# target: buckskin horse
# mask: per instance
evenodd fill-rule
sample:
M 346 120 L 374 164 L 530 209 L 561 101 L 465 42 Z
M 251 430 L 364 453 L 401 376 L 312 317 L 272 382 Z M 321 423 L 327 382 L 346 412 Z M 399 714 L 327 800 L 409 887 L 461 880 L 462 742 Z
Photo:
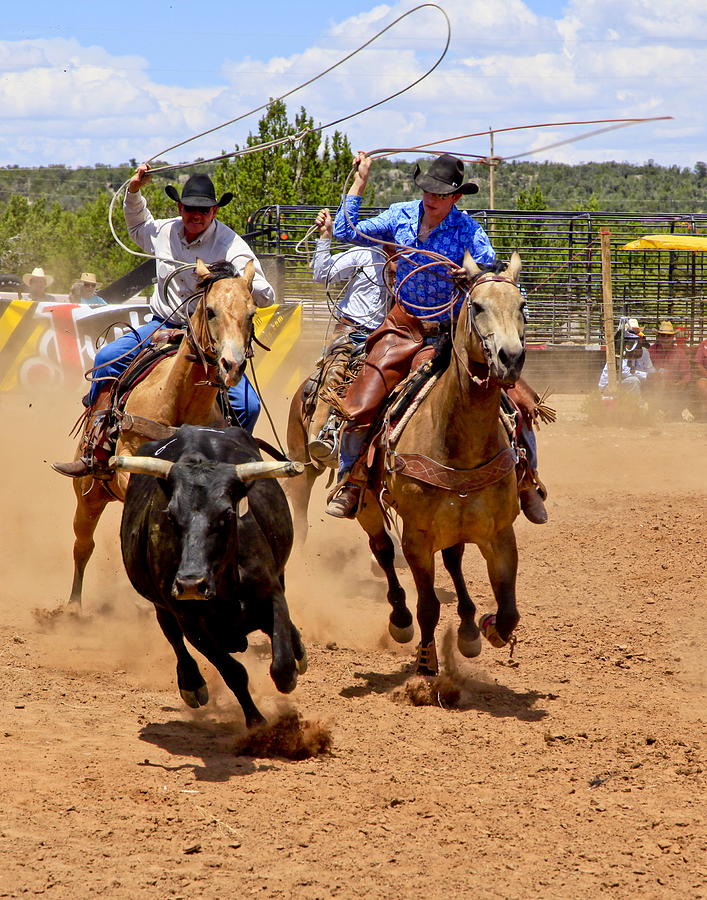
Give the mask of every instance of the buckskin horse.
M 368 535 L 370 548 L 388 580 L 389 632 L 399 644 L 411 641 L 414 633 L 411 613 L 394 567 L 394 545 L 386 529 L 383 502 L 394 509 L 402 522 L 402 551 L 410 567 L 417 590 L 417 616 L 420 632 L 415 671 L 422 676 L 438 673 L 435 633 L 441 606 L 434 589 L 435 553 L 440 551 L 457 593 L 459 621 L 457 646 L 464 657 L 476 657 L 481 651 L 481 632 L 462 571 L 462 560 L 466 543 L 476 543 L 485 559 L 498 613 L 483 617 L 480 628 L 491 644 L 498 647 L 508 643 L 519 620 L 516 598 L 517 549 L 513 523 L 519 512 L 516 472 L 516 453 L 499 418 L 502 388 L 514 385 L 524 364 L 524 299 L 516 285 L 522 262 L 515 252 L 504 273 L 482 272 L 467 253 L 463 264 L 471 282 L 454 330 L 450 365 L 426 395 L 393 447 L 383 445 L 377 454 L 356 517 Z
M 176 354 L 162 359 L 130 392 L 125 403 L 121 429 L 114 452 L 121 457 L 132 456 L 147 438 L 161 437 L 160 427 L 186 424 L 217 427 L 226 424 L 217 400 L 220 392 L 236 384 L 244 372 L 253 334 L 253 320 L 256 309 L 251 293 L 255 270 L 252 260 L 248 262 L 242 276 L 226 263 L 213 263 L 207 267 L 200 259 L 195 266 L 198 283 L 196 308 L 190 316 L 188 336 L 183 339 Z M 94 531 L 108 502 L 124 499 L 130 472 L 118 469 L 112 477 L 98 479 L 92 475 L 75 479 L 76 509 L 73 524 L 75 537 L 73 553 L 74 571 L 69 607 L 80 608 L 84 570 L 94 550 Z

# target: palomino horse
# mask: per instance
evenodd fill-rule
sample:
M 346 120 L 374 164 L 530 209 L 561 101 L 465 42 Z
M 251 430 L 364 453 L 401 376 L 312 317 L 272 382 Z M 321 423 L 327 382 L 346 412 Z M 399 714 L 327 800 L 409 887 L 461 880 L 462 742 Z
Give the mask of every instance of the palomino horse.
M 394 570 L 394 544 L 386 531 L 379 490 L 402 521 L 402 550 L 412 572 L 417 590 L 417 620 L 421 631 L 417 654 L 417 674 L 434 675 L 439 671 L 434 637 L 441 606 L 434 589 L 435 553 L 439 550 L 457 592 L 459 623 L 457 644 L 462 655 L 472 658 L 481 652 L 480 629 L 475 620 L 476 610 L 462 575 L 462 559 L 466 543 L 476 543 L 485 559 L 498 610 L 484 624 L 484 633 L 495 647 L 507 644 L 518 621 L 515 586 L 518 559 L 513 523 L 519 511 L 514 451 L 499 420 L 501 388 L 515 384 L 524 363 L 524 300 L 516 284 L 522 262 L 516 252 L 503 274 L 480 271 L 467 252 L 463 265 L 472 281 L 457 322 L 450 365 L 424 399 L 404 429 L 395 448 L 379 456 L 374 476 L 377 489 L 366 489 L 356 518 L 369 536 L 370 547 L 388 580 L 389 632 L 401 644 L 413 639 L 413 626 L 404 591 Z
M 190 317 L 190 338 L 183 339 L 176 355 L 164 359 L 131 391 L 125 406 L 125 412 L 163 426 L 177 426 L 184 424 L 223 427 L 224 418 L 217 404 L 219 390 L 236 385 L 244 372 L 252 338 L 255 307 L 251 294 L 255 268 L 251 260 L 247 264 L 243 276 L 233 274 L 234 270 L 222 262 L 207 267 L 200 259 L 195 266 L 199 290 L 204 296 Z M 74 573 L 69 605 L 80 609 L 84 570 L 94 550 L 94 532 L 101 515 L 109 501 L 124 499 L 130 473 L 119 469 L 110 481 L 100 480 L 90 475 L 74 481 L 77 504 L 74 520 Z M 147 438 L 137 431 L 122 430 L 114 454 L 131 457 Z

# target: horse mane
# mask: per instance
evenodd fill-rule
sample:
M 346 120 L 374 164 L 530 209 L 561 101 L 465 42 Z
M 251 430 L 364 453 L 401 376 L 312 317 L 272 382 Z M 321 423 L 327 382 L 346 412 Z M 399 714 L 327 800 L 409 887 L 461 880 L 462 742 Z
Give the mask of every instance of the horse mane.
M 481 274 L 490 272 L 496 274 L 501 273 L 507 269 L 508 263 L 497 259 L 492 263 L 487 265 L 485 264 L 477 264 Z
M 198 280 L 198 289 L 205 289 L 215 282 L 225 278 L 236 278 L 241 276 L 232 263 L 226 260 L 219 260 L 207 265 L 209 274 Z

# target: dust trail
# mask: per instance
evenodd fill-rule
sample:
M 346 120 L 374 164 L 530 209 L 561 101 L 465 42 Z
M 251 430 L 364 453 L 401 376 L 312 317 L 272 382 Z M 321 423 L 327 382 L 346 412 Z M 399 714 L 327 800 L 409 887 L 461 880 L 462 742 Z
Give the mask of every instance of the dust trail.
M 296 711 L 283 716 L 271 723 L 267 723 L 251 730 L 244 738 L 237 742 L 235 750 L 237 754 L 258 757 L 282 757 L 294 760 L 302 760 L 325 754 L 331 751 L 332 737 L 329 727 L 320 722 L 305 720 Z

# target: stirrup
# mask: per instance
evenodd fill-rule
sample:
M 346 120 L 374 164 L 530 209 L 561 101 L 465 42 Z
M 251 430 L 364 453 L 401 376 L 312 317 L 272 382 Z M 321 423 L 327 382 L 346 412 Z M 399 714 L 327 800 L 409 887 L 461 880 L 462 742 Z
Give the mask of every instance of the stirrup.
M 312 459 L 323 465 L 335 466 L 338 459 L 338 450 L 335 439 L 334 441 L 330 435 L 323 435 L 321 434 L 308 443 L 307 448 L 309 454 Z

